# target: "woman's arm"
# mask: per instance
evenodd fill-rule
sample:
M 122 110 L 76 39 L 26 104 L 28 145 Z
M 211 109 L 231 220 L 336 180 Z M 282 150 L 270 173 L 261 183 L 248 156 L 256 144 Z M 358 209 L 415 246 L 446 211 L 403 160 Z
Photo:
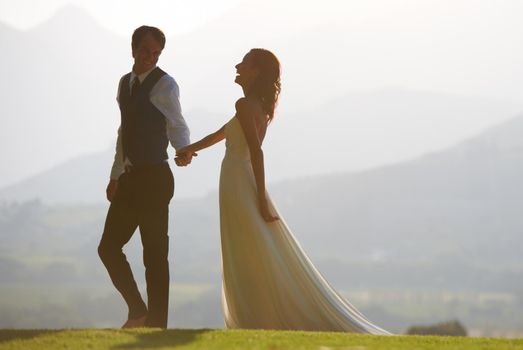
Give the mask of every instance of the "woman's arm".
M 177 156 L 180 156 L 184 154 L 194 154 L 199 151 L 203 149 L 207 148 L 221 141 L 225 138 L 225 126 L 222 126 L 220 129 L 213 133 L 208 135 L 197 142 L 194 143 L 182 148 L 176 152 Z
M 256 123 L 255 116 L 257 106 L 246 98 L 242 98 L 237 101 L 236 105 L 237 117 L 242 127 L 249 149 L 251 157 L 251 162 L 257 187 L 258 199 L 261 214 L 265 221 L 271 222 L 279 219 L 271 214 L 268 208 L 265 185 L 264 162 L 264 157 L 258 130 Z
M 207 148 L 217 143 L 225 138 L 225 125 L 214 133 L 208 135 L 199 141 L 184 147 L 176 151 L 176 156 L 175 161 L 178 166 L 186 166 L 190 163 L 193 156 L 197 156 L 197 151 Z

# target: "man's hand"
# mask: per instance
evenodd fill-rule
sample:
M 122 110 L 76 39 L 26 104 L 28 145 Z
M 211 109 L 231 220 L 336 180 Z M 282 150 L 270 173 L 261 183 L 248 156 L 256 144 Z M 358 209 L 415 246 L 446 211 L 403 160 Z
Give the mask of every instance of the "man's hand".
M 194 153 L 190 151 L 182 149 L 183 150 L 177 151 L 175 161 L 176 165 L 181 167 L 186 166 L 190 164 L 193 156 L 197 156 L 197 153 Z
M 116 194 L 118 186 L 118 180 L 111 179 L 106 189 L 106 196 L 109 202 L 112 202 Z

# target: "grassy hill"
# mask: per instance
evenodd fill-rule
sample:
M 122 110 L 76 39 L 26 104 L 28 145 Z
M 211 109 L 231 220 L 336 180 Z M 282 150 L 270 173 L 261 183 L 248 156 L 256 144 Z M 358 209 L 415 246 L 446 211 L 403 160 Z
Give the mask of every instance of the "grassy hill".
M 523 339 L 470 338 L 454 337 L 419 336 L 376 336 L 341 333 L 283 331 L 235 330 L 219 330 L 201 329 L 187 330 L 171 329 L 166 331 L 146 329 L 130 330 L 129 331 L 111 330 L 0 330 L 0 349 L 36 349 L 40 350 L 53 349 L 157 349 L 243 349 L 269 349 L 273 350 L 296 349 L 304 349 L 327 350 L 331 349 L 374 350 L 416 349 L 423 350 L 436 349 L 440 350 L 491 349 L 523 349 Z

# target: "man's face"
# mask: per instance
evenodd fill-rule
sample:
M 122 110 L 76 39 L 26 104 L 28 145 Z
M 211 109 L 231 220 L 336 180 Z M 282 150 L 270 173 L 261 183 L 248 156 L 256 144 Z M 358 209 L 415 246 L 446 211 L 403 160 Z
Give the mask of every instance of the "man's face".
M 140 74 L 149 70 L 154 67 L 157 63 L 162 50 L 161 44 L 150 34 L 148 34 L 141 40 L 136 48 L 132 52 L 135 63 L 134 66 L 135 73 Z

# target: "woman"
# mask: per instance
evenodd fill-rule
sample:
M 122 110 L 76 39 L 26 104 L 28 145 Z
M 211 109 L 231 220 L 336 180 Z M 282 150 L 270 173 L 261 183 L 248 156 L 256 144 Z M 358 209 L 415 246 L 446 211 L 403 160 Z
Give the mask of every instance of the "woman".
M 381 334 L 390 334 L 370 322 L 331 287 L 316 269 L 303 251 L 284 221 L 280 218 L 265 190 L 264 159 L 261 147 L 269 124 L 274 116 L 274 112 L 280 91 L 280 65 L 274 54 L 264 49 L 252 49 L 236 67 L 237 73 L 235 81 L 242 87 L 245 96 L 236 101 L 236 115 L 218 131 L 179 151 L 177 155 L 181 157 L 192 155 L 226 138 L 226 153 L 222 163 L 219 195 L 223 277 L 222 299 L 225 321 L 228 328 L 253 328 L 322 331 L 342 331 Z

